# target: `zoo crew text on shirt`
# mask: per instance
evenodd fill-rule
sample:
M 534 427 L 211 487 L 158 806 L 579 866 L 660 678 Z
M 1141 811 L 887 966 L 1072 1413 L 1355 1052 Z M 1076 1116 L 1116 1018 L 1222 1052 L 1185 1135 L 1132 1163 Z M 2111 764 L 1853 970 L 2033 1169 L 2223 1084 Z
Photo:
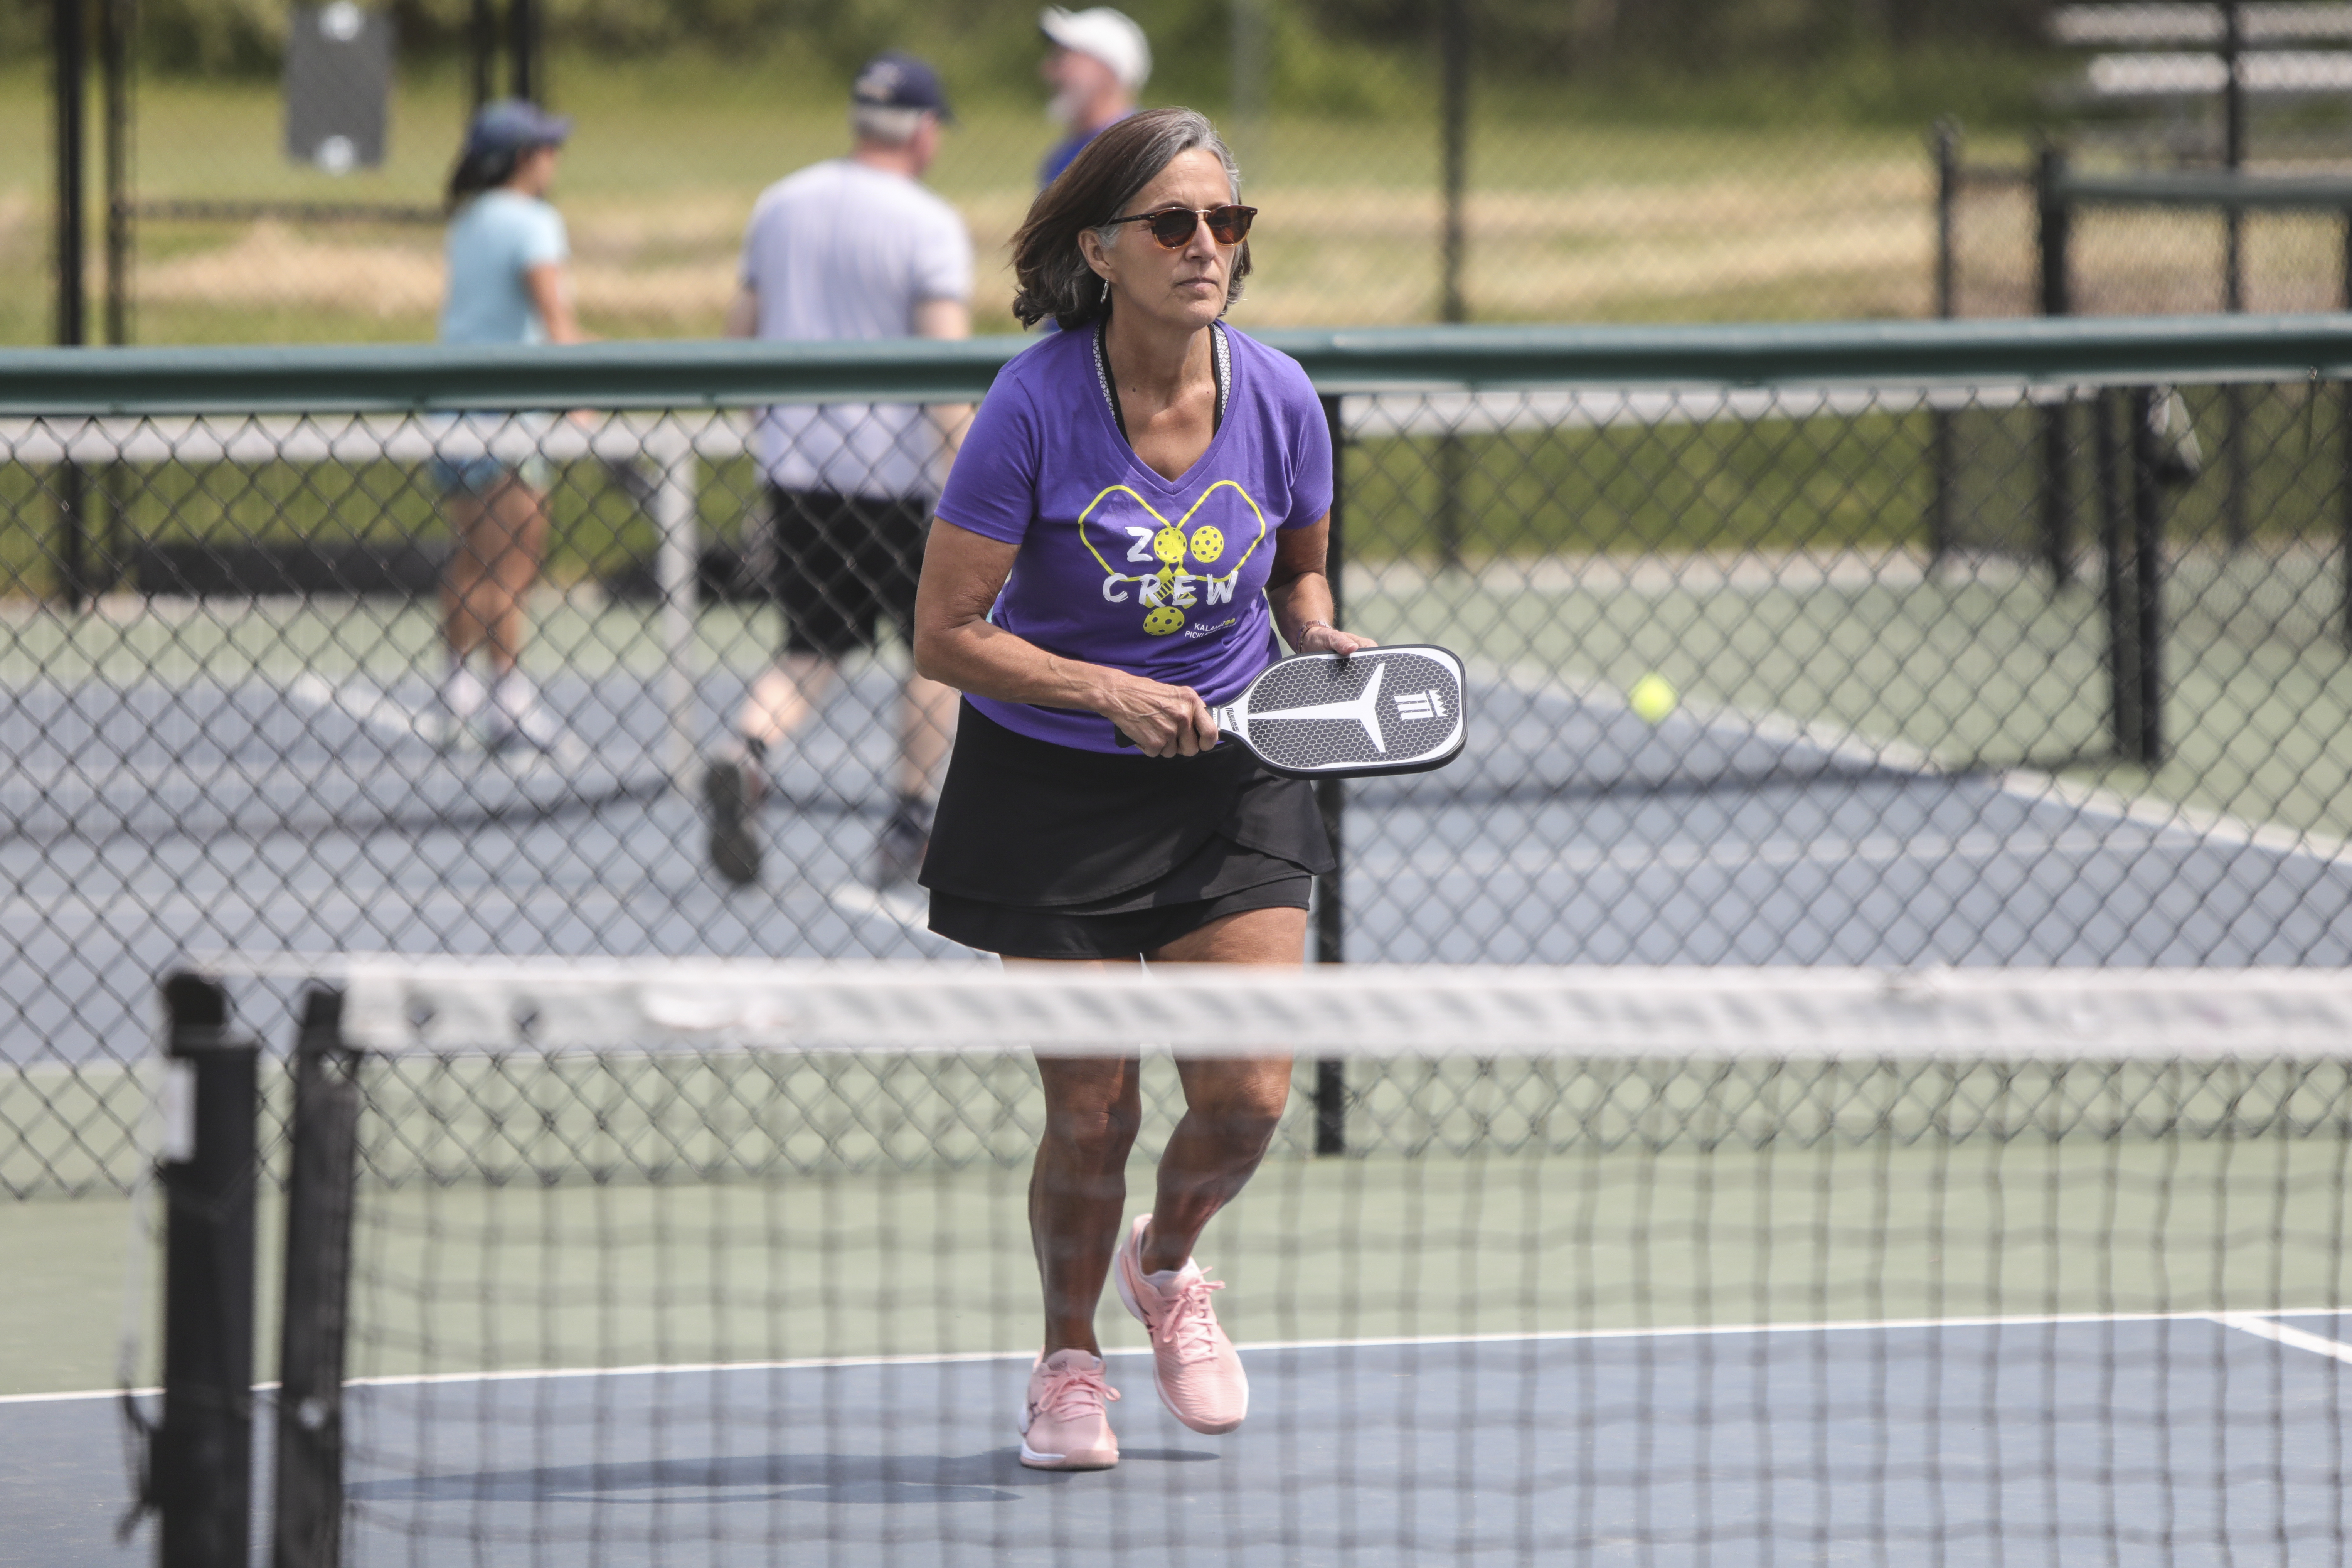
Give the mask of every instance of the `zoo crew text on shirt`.
M 1009 363 L 981 405 L 938 507 L 939 516 L 954 525 L 1020 548 L 991 617 L 995 624 L 1055 653 L 1192 688 L 1212 705 L 1228 700 L 1279 655 L 1263 591 L 1273 567 L 1278 530 L 1313 525 L 1328 512 L 1332 491 L 1332 456 L 1319 401 L 1295 360 L 1232 331 L 1232 389 L 1225 415 L 1206 452 L 1180 479 L 1169 480 L 1142 464 L 1118 429 L 1094 371 L 1090 330 L 1052 334 Z M 1096 715 L 974 697 L 974 705 L 1003 724 L 1037 738 L 1095 751 L 1117 750 L 1112 726 Z

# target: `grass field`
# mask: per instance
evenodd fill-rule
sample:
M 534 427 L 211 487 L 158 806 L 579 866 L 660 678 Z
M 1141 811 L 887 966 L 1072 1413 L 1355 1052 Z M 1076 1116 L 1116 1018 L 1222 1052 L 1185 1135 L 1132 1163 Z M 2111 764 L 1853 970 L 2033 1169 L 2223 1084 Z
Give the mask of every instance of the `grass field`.
M 1502 321 L 1919 315 L 1927 309 L 1932 236 L 1927 162 L 1915 133 L 1896 131 L 1614 127 L 1518 106 L 1491 108 L 1474 138 L 1466 286 L 1475 317 Z M 669 59 L 641 67 L 560 62 L 559 102 L 581 118 L 558 195 L 573 237 L 583 316 L 591 330 L 615 336 L 707 335 L 718 329 L 745 215 L 760 189 L 794 168 L 841 151 L 845 132 L 835 106 L 758 71 Z M 1248 196 L 1264 209 L 1244 326 L 1433 321 L 1438 305 L 1437 141 L 1433 103 L 1422 114 L 1309 118 L 1276 115 L 1255 138 Z M 427 339 L 440 289 L 436 227 L 154 223 L 142 230 L 134 338 L 143 342 Z M 151 78 L 139 89 L 138 196 L 434 204 L 462 114 L 456 79 L 426 73 L 400 89 L 386 167 L 339 179 L 285 161 L 275 84 Z M 979 258 L 978 330 L 1011 329 L 1004 247 L 1026 206 L 1051 129 L 1032 102 L 971 103 L 931 178 L 970 222 Z M 0 343 L 46 338 L 47 162 L 28 157 L 0 172 Z M 45 139 L 42 79 L 22 68 L 0 72 L 0 132 L 22 147 Z

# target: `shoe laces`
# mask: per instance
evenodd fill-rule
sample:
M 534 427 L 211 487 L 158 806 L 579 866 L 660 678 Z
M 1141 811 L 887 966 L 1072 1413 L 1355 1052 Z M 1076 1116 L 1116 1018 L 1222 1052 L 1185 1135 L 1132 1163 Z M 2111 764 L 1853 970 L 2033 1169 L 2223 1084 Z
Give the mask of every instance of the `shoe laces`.
M 1095 1367 L 1045 1371 L 1045 1384 L 1034 1402 L 1037 1410 L 1056 1420 L 1067 1420 L 1100 1413 L 1106 1401 L 1118 1401 L 1121 1395 L 1107 1383 L 1107 1370 L 1099 1365 Z
M 1211 1281 L 1196 1272 L 1171 1286 L 1162 1299 L 1162 1309 L 1158 1323 L 1152 1326 L 1154 1338 L 1174 1350 L 1181 1361 L 1188 1363 L 1212 1358 L 1214 1352 L 1215 1315 L 1209 1299 L 1210 1293 L 1225 1288 L 1225 1281 Z

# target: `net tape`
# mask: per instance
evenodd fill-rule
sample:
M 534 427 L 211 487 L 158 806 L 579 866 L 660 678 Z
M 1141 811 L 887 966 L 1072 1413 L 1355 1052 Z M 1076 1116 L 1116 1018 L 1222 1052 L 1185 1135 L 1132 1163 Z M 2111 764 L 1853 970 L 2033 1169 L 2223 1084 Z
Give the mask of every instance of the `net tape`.
M 344 1038 L 355 1047 L 383 1054 L 681 1048 L 866 1049 L 927 1054 L 1020 1047 L 1066 1054 L 1129 1053 L 1140 1043 L 1190 1056 L 1501 1057 L 1571 1053 L 1633 1059 L 1725 1059 L 1762 1055 L 1818 1060 L 2038 1058 L 2128 1060 L 2332 1058 L 2352 1056 L 2352 974 L 2328 971 L 1433 966 L 1168 966 L 1108 973 L 849 963 L 646 960 L 472 960 L 354 955 L 334 961 L 218 956 L 207 966 L 221 973 L 336 979 L 345 990 Z

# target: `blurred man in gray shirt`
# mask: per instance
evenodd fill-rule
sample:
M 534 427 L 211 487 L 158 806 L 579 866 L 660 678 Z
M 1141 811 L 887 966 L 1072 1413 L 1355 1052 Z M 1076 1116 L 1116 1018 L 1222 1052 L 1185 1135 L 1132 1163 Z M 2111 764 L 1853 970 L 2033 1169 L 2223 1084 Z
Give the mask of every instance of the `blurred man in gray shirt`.
M 787 616 L 783 651 L 751 690 L 732 742 L 711 756 L 704 783 L 712 865 L 732 883 L 756 882 L 761 857 L 755 819 L 775 751 L 811 721 L 847 654 L 874 647 L 885 619 L 908 635 L 931 507 L 969 416 L 969 407 L 857 404 L 781 406 L 762 411 L 756 439 L 773 516 L 772 587 Z M 959 214 L 919 182 L 935 157 L 949 108 L 936 74 L 922 61 L 894 51 L 866 63 L 852 89 L 852 153 L 806 168 L 770 187 L 756 202 L 744 239 L 738 292 L 727 314 L 729 335 L 788 341 L 968 336 L 973 263 L 971 239 Z M 874 873 L 880 887 L 912 877 L 927 844 L 938 769 L 952 734 L 957 694 L 910 671 L 903 682 L 895 799 L 877 845 Z

